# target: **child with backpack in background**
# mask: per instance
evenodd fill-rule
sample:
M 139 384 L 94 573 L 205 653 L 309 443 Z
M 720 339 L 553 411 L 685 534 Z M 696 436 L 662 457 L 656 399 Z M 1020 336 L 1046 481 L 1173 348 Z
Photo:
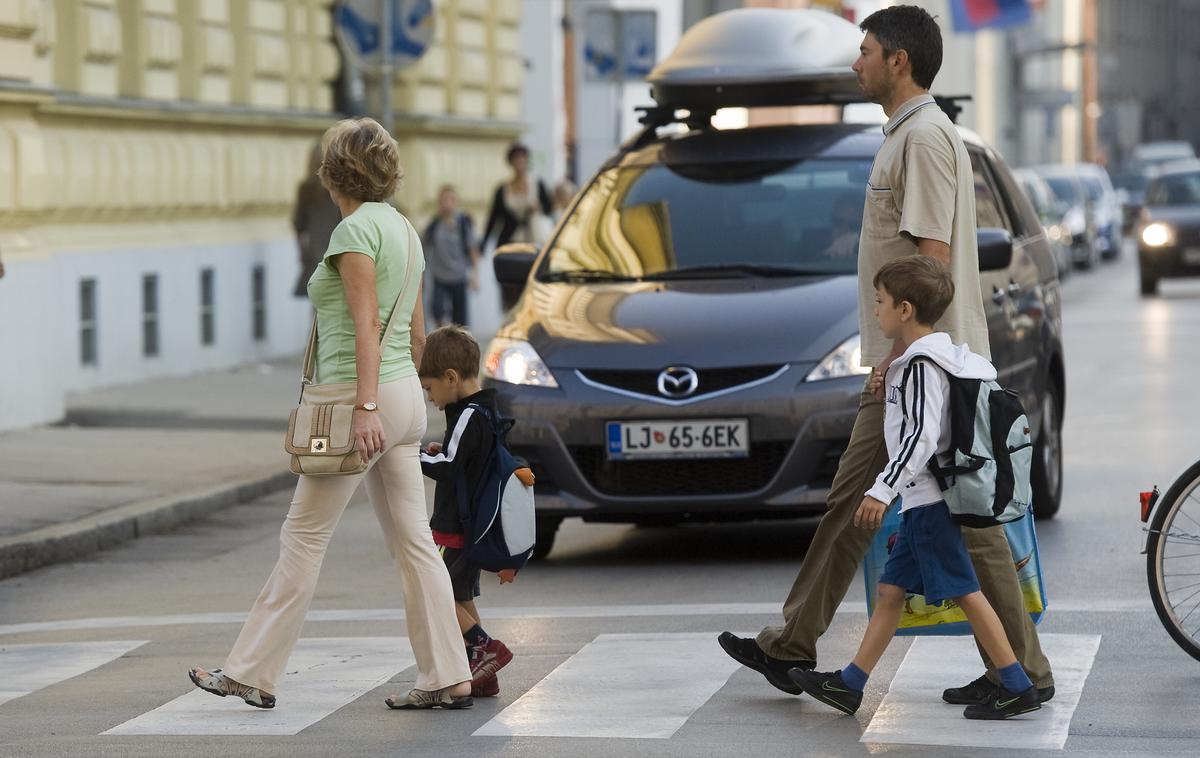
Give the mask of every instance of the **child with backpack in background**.
M 863 499 L 853 521 L 859 528 L 878 529 L 889 503 L 901 497 L 901 526 L 879 580 L 876 607 L 854 660 L 839 672 L 824 673 L 791 668 L 787 675 L 810 696 L 850 715 L 860 707 L 865 682 L 895 634 L 908 592 L 922 594 L 931 605 L 952 598 L 964 612 L 975 636 L 999 673 L 1002 685 L 986 703 L 967 706 L 963 715 L 969 719 L 1005 719 L 1041 708 L 1038 692 L 1017 659 L 994 610 L 983 595 L 962 537 L 960 523 L 982 526 L 990 513 L 998 517 L 990 524 L 1015 517 L 989 502 L 969 503 L 972 514 L 962 517 L 958 494 L 984 502 L 987 486 L 970 490 L 974 478 L 958 493 L 943 493 L 943 474 L 977 472 L 983 458 L 971 453 L 973 442 L 962 443 L 962 423 L 977 411 L 973 398 L 954 387 L 983 387 L 985 416 L 989 392 L 1005 395 L 994 383 L 996 371 L 988 361 L 933 328 L 953 299 L 954 284 L 945 266 L 930 257 L 915 255 L 893 260 L 880 269 L 873 282 L 876 289 L 875 316 L 886 338 L 898 341 L 906 350 L 883 375 L 872 377 L 873 388 L 886 384 L 885 440 L 890 460 Z M 1019 456 L 1027 455 L 1028 425 L 1022 413 L 1014 418 L 1003 452 L 995 454 L 994 466 L 1021 474 Z M 1027 504 L 1027 483 L 1012 488 L 1009 474 L 992 478 L 991 493 L 1000 489 L 1007 509 L 1023 511 Z M 967 447 L 967 455 L 959 455 L 960 443 Z M 947 499 L 955 501 L 954 515 L 947 504 Z M 998 422 L 994 411 L 987 421 Z
M 428 336 L 419 371 L 420 382 L 430 401 L 446 414 L 446 431 L 443 443 L 433 443 L 419 456 L 424 474 L 436 482 L 434 508 L 430 523 L 434 540 L 449 572 L 460 626 L 467 649 L 472 676 L 472 697 L 489 697 L 499 695 L 497 672 L 513 659 L 508 646 L 484 632 L 474 600 L 480 593 L 481 566 L 468 555 L 471 513 L 471 500 L 495 478 L 500 423 L 493 389 L 481 389 L 478 379 L 480 347 L 471 334 L 461 327 L 452 325 L 435 330 Z M 508 568 L 496 568 L 501 584 L 512 582 L 524 558 L 508 563 Z M 514 473 L 523 486 L 532 488 L 533 480 L 528 468 L 517 468 Z M 532 525 L 532 499 L 529 495 L 529 519 Z M 532 552 L 532 536 L 527 549 Z

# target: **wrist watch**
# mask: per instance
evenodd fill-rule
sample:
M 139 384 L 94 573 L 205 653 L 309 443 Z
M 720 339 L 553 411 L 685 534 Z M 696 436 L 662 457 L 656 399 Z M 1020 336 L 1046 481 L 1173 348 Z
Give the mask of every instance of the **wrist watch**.
M 361 410 L 366 411 L 373 412 L 378 410 L 378 404 L 373 401 L 369 401 L 355 406 L 355 410 Z

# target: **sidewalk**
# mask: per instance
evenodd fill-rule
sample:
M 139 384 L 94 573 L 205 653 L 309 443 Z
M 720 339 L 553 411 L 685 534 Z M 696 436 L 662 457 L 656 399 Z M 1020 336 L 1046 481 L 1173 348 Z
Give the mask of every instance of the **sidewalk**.
M 81 393 L 68 400 L 68 416 L 62 425 L 0 434 L 0 579 L 57 562 L 79 558 L 145 534 L 164 531 L 217 510 L 250 500 L 295 483 L 281 445 L 287 417 L 299 394 L 299 356 L 285 360 L 185 378 L 159 380 Z M 444 427 L 442 415 L 429 405 L 429 438 L 440 438 Z

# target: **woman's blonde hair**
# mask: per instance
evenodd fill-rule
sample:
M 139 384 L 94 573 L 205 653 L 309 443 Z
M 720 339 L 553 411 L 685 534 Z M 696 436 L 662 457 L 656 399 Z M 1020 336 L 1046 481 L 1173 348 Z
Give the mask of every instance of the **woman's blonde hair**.
M 397 142 L 372 118 L 358 118 L 339 121 L 327 130 L 320 143 L 324 154 L 317 174 L 326 188 L 348 198 L 368 202 L 386 201 L 393 196 L 402 177 Z

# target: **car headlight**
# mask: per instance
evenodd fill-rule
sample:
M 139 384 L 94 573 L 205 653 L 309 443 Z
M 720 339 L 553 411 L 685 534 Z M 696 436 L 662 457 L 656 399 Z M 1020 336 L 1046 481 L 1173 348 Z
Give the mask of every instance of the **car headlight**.
M 839 378 L 870 373 L 871 369 L 861 365 L 861 352 L 860 335 L 856 334 L 845 341 L 823 359 L 805 378 L 806 382 L 816 381 Z
M 1165 247 L 1173 245 L 1175 241 L 1175 234 L 1174 230 L 1170 225 L 1160 222 L 1149 223 L 1142 231 L 1141 236 L 1142 242 L 1148 247 Z
M 486 377 L 511 384 L 551 388 L 558 388 L 558 384 L 542 359 L 527 341 L 498 337 L 489 344 L 484 363 L 484 373 Z

